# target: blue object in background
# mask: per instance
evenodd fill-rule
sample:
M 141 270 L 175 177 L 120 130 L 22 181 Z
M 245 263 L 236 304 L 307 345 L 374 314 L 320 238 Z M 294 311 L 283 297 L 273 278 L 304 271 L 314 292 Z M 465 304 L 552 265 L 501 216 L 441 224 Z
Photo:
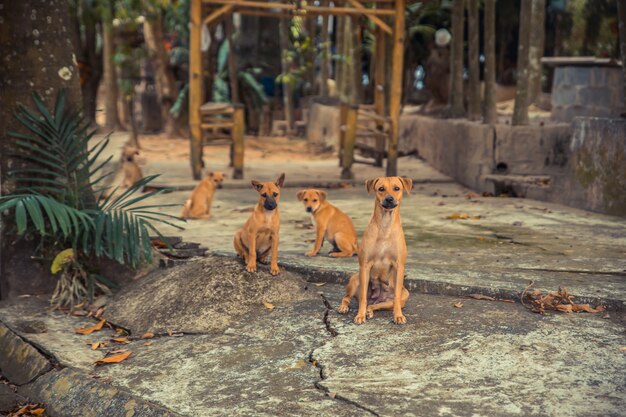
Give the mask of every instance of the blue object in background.
M 263 86 L 265 93 L 268 97 L 274 97 L 275 93 L 275 78 L 270 76 L 262 76 L 260 80 L 260 81 Z

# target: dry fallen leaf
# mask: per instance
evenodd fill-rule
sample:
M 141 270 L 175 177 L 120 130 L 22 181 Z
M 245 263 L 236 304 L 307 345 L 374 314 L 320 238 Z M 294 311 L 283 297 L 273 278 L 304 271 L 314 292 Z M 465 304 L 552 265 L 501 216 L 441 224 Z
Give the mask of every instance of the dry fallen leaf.
M 92 350 L 96 350 L 101 346 L 101 342 L 95 342 L 91 344 L 91 348 Z
M 150 332 L 148 332 L 144 333 L 141 337 L 141 339 L 149 339 L 154 337 L 154 333 Z
M 463 303 L 462 301 L 458 301 L 457 303 L 452 304 L 454 308 L 459 308 L 463 307 Z
M 99 307 L 95 314 L 96 319 L 97 318 L 101 318 L 100 317 L 104 311 L 104 307 Z
M 263 304 L 267 309 L 272 310 L 275 308 L 275 305 L 272 304 L 268 302 L 264 301 L 263 300 Z
M 42 415 L 45 411 L 45 409 L 43 408 L 36 408 L 38 409 L 31 410 L 30 413 L 32 415 L 39 416 L 37 415 Z
M 128 337 L 119 337 L 115 338 L 110 339 L 116 342 L 124 344 L 129 343 Z
M 86 328 L 75 329 L 75 332 L 79 334 L 87 335 L 93 333 L 94 331 L 98 331 L 101 330 L 106 321 L 106 320 L 102 319 L 101 321 L 94 325 Z
M 142 345 L 146 346 L 150 346 L 154 343 L 151 341 L 147 342 L 146 342 Z
M 468 214 L 464 213 L 456 213 L 446 216 L 447 219 L 467 219 L 471 217 Z
M 328 396 L 333 399 L 336 397 L 336 393 L 334 392 L 328 392 Z
M 326 283 L 324 282 L 320 282 L 322 283 L 315 283 L 314 285 L 317 287 L 321 287 L 325 285 Z
M 87 312 L 83 310 L 75 310 L 71 312 L 72 317 L 73 316 L 77 316 L 79 317 L 87 315 Z
M 133 352 L 128 351 L 127 352 L 119 354 L 120 355 L 111 356 L 101 359 L 95 362 L 97 364 L 96 365 L 112 363 L 118 363 L 123 361 L 127 359 L 132 353 Z
M 620 350 L 620 351 L 625 352 L 626 352 L 626 345 L 625 347 L 621 347 Z

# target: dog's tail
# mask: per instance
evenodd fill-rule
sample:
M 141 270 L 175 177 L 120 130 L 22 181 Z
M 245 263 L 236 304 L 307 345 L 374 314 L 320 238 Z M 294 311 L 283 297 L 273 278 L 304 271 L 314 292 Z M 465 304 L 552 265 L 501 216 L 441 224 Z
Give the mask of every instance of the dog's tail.
M 190 199 L 189 199 L 184 203 L 183 208 L 180 217 L 185 219 L 189 217 L 191 209 L 192 204 L 192 200 Z

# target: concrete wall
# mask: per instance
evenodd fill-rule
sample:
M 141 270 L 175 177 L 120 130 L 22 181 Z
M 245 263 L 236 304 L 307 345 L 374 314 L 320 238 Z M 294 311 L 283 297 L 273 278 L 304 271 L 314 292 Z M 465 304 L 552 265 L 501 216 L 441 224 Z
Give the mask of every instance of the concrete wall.
M 555 70 L 552 94 L 552 119 L 570 123 L 575 117 L 581 116 L 594 117 L 618 117 L 623 110 L 624 96 L 623 85 L 624 81 L 621 67 L 599 66 L 559 66 Z
M 570 157 L 564 173 L 560 176 L 556 176 L 554 183 L 555 201 L 594 211 L 622 216 L 626 216 L 626 120 L 622 119 L 594 118 L 576 118 L 573 123 L 573 133 L 569 147 Z

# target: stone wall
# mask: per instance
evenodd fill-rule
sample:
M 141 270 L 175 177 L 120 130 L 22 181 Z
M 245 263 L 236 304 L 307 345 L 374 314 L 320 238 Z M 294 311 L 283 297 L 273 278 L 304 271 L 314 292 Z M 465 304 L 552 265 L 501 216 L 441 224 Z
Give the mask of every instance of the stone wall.
M 570 123 L 575 117 L 581 116 L 592 117 L 618 117 L 623 111 L 624 106 L 623 75 L 621 67 L 611 66 L 560 66 L 555 68 L 552 95 L 552 119 Z
M 570 157 L 563 175 L 555 177 L 554 186 L 554 201 L 589 210 L 622 216 L 626 216 L 626 120 L 622 119 L 594 118 L 576 118 L 573 123 L 573 133 L 569 147 Z

